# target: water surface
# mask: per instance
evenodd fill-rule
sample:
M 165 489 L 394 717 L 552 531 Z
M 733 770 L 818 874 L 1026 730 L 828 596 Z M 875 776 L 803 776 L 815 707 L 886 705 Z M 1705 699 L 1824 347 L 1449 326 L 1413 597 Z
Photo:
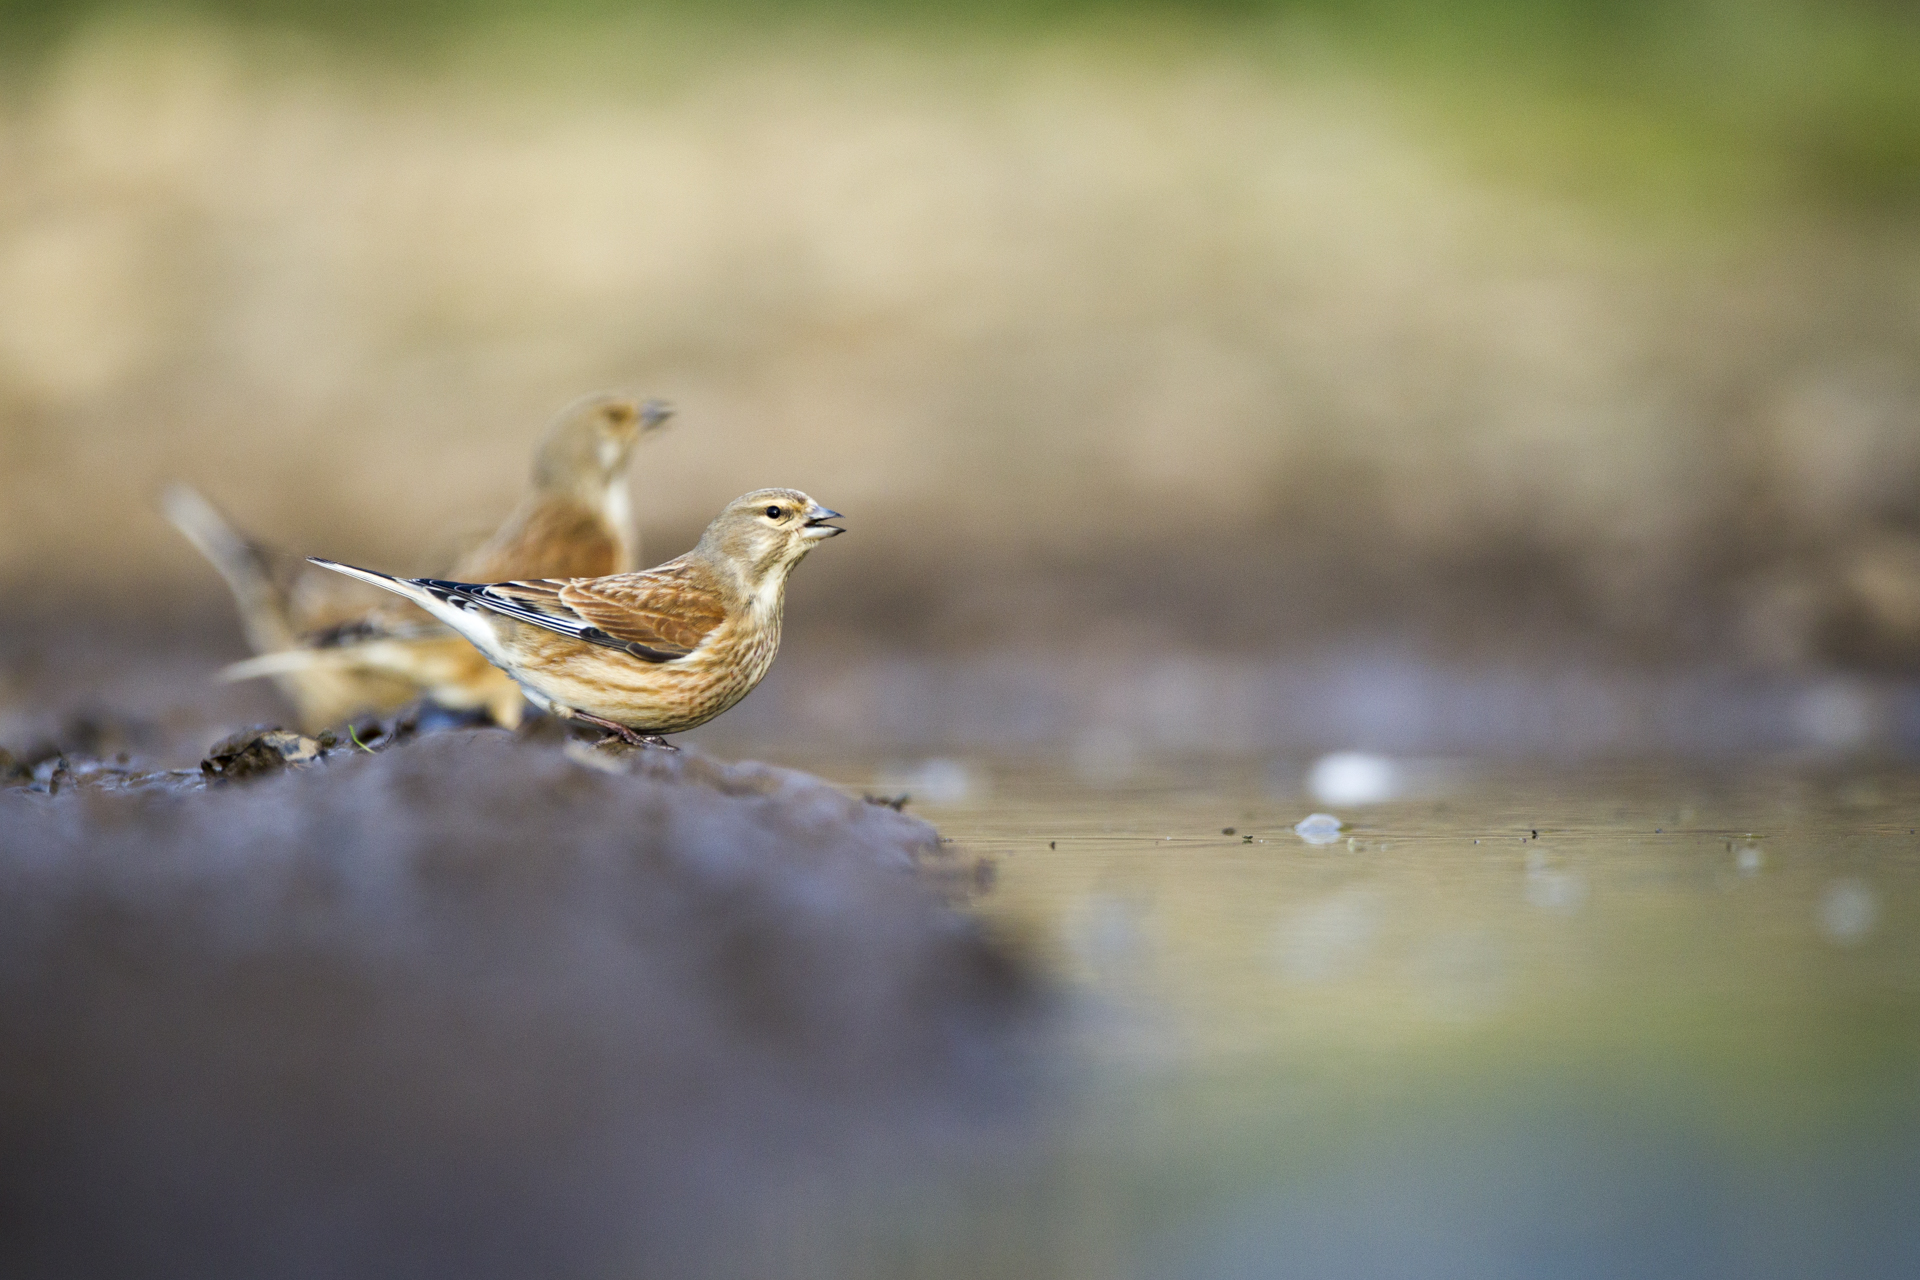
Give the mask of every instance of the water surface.
M 1291 829 L 1317 809 L 1302 783 L 1308 761 L 1206 760 L 1069 769 L 1046 762 L 975 757 L 840 771 L 923 792 L 912 803 L 964 851 L 992 860 L 993 880 L 971 909 L 1039 954 L 1073 1010 L 1073 1119 L 1033 1170 L 997 1173 L 972 1208 L 952 1209 L 945 1263 L 978 1273 L 1165 1276 L 1920 1275 L 1920 995 L 1920 778 L 1908 768 L 1753 764 L 1720 768 L 1424 766 L 1399 775 L 1410 796 L 1334 811 L 1346 824 L 1332 843 L 1310 844 Z

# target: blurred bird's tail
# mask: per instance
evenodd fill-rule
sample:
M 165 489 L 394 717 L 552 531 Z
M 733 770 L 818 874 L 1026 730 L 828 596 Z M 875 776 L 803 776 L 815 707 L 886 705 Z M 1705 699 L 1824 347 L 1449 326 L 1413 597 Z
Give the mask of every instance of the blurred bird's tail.
M 299 640 L 290 615 L 288 597 L 276 579 L 270 552 L 235 529 L 217 509 L 195 490 L 181 483 L 168 487 L 161 496 L 162 511 L 171 523 L 218 570 L 233 595 L 251 646 L 262 653 L 293 647 Z
M 341 650 L 325 647 L 327 638 L 363 627 L 382 598 L 310 569 L 304 562 L 268 548 L 242 534 L 206 499 L 186 485 L 173 485 L 160 498 L 164 514 L 219 572 L 233 595 L 249 643 L 257 656 L 221 672 L 227 681 L 269 676 L 297 709 L 302 727 L 310 731 L 336 724 L 365 711 L 387 712 L 418 696 L 420 690 L 401 672 L 367 660 L 371 651 L 356 662 L 341 660 Z
M 424 673 L 418 652 L 421 642 L 420 635 L 443 636 L 451 643 L 465 647 L 466 642 L 437 629 L 430 633 L 363 638 L 326 646 L 303 646 L 268 652 L 224 666 L 217 675 L 222 682 L 235 682 L 264 677 L 296 676 L 317 672 L 373 673 L 407 680 L 424 685 L 432 684 L 430 673 Z
M 235 682 L 264 677 L 299 675 L 317 671 L 379 670 L 398 666 L 387 652 L 395 647 L 392 642 L 359 642 L 351 645 L 325 648 L 299 647 L 267 652 L 248 659 L 228 664 L 217 673 L 222 682 Z

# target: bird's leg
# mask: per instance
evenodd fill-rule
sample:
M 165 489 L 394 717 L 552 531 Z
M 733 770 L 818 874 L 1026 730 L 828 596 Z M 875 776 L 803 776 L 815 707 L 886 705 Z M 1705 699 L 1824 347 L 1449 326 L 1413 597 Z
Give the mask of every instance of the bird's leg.
M 574 709 L 573 717 L 603 728 L 629 745 L 643 747 L 653 747 L 670 751 L 679 751 L 678 747 L 668 742 L 660 734 L 641 734 L 627 726 Z
M 641 735 L 624 725 L 574 709 L 572 717 L 605 729 L 631 746 L 647 746 L 659 741 L 656 735 Z

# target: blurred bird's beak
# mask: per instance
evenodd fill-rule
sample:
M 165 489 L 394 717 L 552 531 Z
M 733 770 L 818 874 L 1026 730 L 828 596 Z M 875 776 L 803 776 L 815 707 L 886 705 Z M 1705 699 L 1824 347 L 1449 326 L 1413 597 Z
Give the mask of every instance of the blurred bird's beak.
M 664 424 L 674 414 L 674 407 L 666 401 L 651 398 L 640 406 L 640 427 L 643 432 L 652 430 Z
M 808 512 L 808 520 L 803 527 L 805 536 L 812 540 L 825 539 L 844 532 L 843 528 L 823 523 L 828 520 L 842 518 L 842 514 L 815 503 Z

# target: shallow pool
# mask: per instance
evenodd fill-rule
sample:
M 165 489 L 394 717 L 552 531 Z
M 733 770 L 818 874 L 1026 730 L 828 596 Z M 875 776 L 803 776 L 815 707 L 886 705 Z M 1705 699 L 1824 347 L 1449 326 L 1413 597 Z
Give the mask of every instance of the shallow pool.
M 1102 778 L 1033 761 L 971 757 L 828 769 L 853 788 L 921 783 L 937 803 L 909 801 L 962 850 L 992 861 L 992 881 L 969 908 L 1037 954 L 1059 989 L 1072 1028 L 1061 1116 L 1030 1157 L 976 1170 L 965 1193 L 950 1192 L 906 1255 L 928 1274 L 1184 1277 L 1920 1276 L 1920 783 L 1912 769 L 1777 763 L 1718 768 L 1477 766 L 1457 761 L 1397 762 L 1400 798 L 1330 810 L 1344 825 L 1329 843 L 1309 843 L 1292 828 L 1324 805 L 1305 789 L 1309 761 L 1214 759 L 1131 764 Z

